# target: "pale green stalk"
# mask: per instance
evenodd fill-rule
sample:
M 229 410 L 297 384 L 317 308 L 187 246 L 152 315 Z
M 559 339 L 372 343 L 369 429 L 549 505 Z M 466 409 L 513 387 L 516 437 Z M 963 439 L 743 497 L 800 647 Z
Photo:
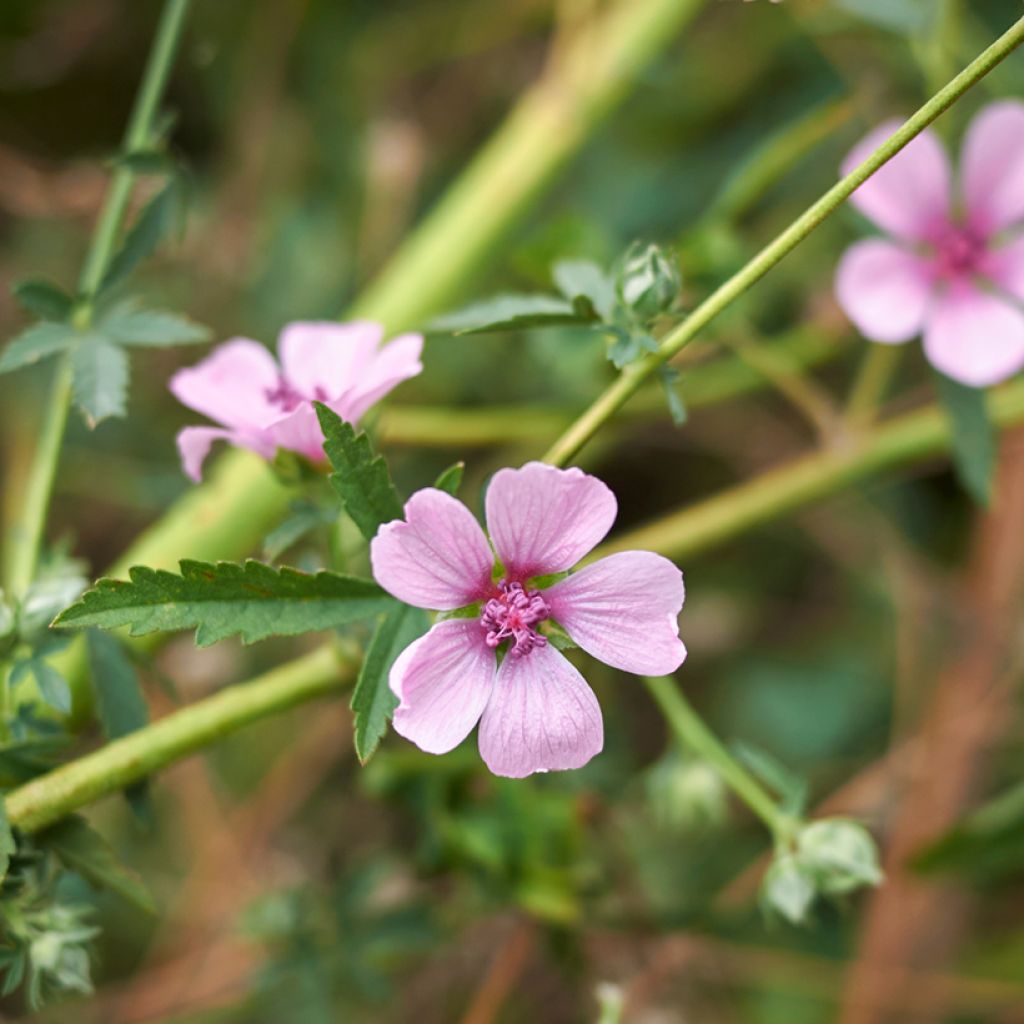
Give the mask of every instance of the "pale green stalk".
M 10 545 L 6 578 L 9 589 L 16 595 L 22 594 L 32 582 L 43 541 L 48 510 L 72 397 L 72 375 L 68 356 L 62 356 L 58 362 L 47 403 L 38 447 L 29 469 L 21 520 L 14 528 L 14 541 Z M 190 0 L 167 0 L 162 15 L 126 131 L 123 146 L 125 153 L 143 149 L 150 143 L 158 107 L 171 69 Z M 128 208 L 135 176 L 130 167 L 122 163 L 118 165 L 105 199 L 78 283 L 79 299 L 75 311 L 75 325 L 86 329 L 92 317 L 95 296 L 112 258 L 121 225 Z
M 750 288 L 832 214 L 858 187 L 929 125 L 958 98 L 1024 42 L 1024 18 L 1021 18 L 963 71 L 927 102 L 862 163 L 827 192 L 740 270 L 714 292 L 662 340 L 658 351 L 627 367 L 617 379 L 555 443 L 545 456 L 545 461 L 564 466 L 661 366 L 679 352 L 709 323 Z

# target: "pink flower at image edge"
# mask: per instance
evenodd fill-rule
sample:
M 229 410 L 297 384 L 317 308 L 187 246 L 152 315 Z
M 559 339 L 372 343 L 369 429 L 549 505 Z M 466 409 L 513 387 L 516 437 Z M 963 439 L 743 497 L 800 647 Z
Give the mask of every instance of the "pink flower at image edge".
M 383 525 L 370 545 L 373 574 L 380 585 L 398 599 L 416 607 L 449 612 L 476 605 L 473 616 L 442 619 L 398 656 L 390 675 L 390 687 L 401 701 L 393 717 L 396 731 L 429 753 L 441 754 L 459 745 L 479 722 L 479 749 L 485 763 L 497 776 L 522 777 L 538 771 L 580 768 L 603 748 L 603 721 L 596 697 L 580 673 L 550 642 L 540 627 L 549 620 L 558 624 L 581 649 L 609 665 L 635 674 L 662 675 L 675 671 L 686 657 L 677 624 L 685 592 L 681 571 L 670 560 L 649 551 L 615 553 L 554 582 L 538 579 L 570 570 L 604 538 L 618 513 L 615 497 L 605 484 L 577 469 L 561 470 L 538 462 L 496 472 L 486 492 L 485 509 L 488 531 L 502 569 L 502 579 L 494 583 L 495 555 L 482 528 L 464 504 L 432 487 L 415 493 L 405 506 L 405 518 Z
M 1024 164 L 1024 103 L 1008 100 L 989 105 L 973 119 L 962 146 L 958 202 L 955 198 L 950 163 L 940 140 L 928 130 L 920 134 L 851 195 L 855 206 L 890 236 L 859 241 L 844 253 L 836 275 L 836 299 L 864 336 L 882 343 L 903 343 L 922 333 L 926 357 L 941 373 L 970 386 L 983 387 L 1006 379 L 1024 366 Z M 849 154 L 841 170 L 848 174 L 899 126 L 894 121 L 878 127 Z
M 312 401 L 321 401 L 350 423 L 356 423 L 367 410 L 400 383 L 421 372 L 422 335 L 405 333 L 383 346 L 384 328 L 376 323 L 293 322 L 283 329 L 278 340 L 279 365 L 263 344 L 240 337 L 222 344 L 197 365 L 178 371 L 171 379 L 169 389 L 183 404 L 220 424 L 216 427 L 187 427 L 178 434 L 178 446 L 185 472 L 197 482 L 201 477 L 201 467 L 213 443 L 219 439 L 252 450 L 269 459 L 282 447 L 317 461 L 323 460 L 322 436 Z

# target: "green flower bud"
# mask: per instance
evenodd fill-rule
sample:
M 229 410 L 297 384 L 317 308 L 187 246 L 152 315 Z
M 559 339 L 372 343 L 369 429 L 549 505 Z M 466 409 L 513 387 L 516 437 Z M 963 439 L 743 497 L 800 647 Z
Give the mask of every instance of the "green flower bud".
M 643 321 L 648 321 L 669 309 L 679 294 L 682 282 L 677 262 L 656 245 L 635 243 L 627 252 L 619 271 L 617 281 L 617 294 L 621 303 Z
M 797 838 L 797 852 L 801 861 L 815 876 L 819 891 L 829 895 L 840 895 L 851 892 L 863 886 L 880 884 L 883 878 L 874 841 L 867 829 L 853 821 L 842 819 L 825 819 L 811 823 L 802 829 Z
M 663 827 L 684 830 L 716 827 L 724 822 L 727 814 L 727 796 L 725 787 L 719 774 L 708 763 L 695 759 L 685 759 L 673 754 L 661 759 L 648 776 L 648 795 L 654 818 Z
M 815 879 L 807 866 L 791 852 L 779 852 L 765 874 L 761 889 L 761 902 L 765 909 L 778 914 L 791 923 L 797 925 L 804 924 L 816 896 Z

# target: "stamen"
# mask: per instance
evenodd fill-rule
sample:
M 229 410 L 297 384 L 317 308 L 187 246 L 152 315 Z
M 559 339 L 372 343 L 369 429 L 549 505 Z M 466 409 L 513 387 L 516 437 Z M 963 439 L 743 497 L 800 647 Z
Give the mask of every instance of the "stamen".
M 966 227 L 952 228 L 935 242 L 935 266 L 939 276 L 947 279 L 962 277 L 976 273 L 987 250 L 985 240 Z
M 502 580 L 498 585 L 499 595 L 487 601 L 483 608 L 480 623 L 486 631 L 485 642 L 494 649 L 505 640 L 513 639 L 508 652 L 510 656 L 521 656 L 534 648 L 546 645 L 548 639 L 532 628 L 549 617 L 550 610 L 540 593 L 526 591 L 521 583 Z
M 285 412 L 291 412 L 306 400 L 305 396 L 300 393 L 284 375 L 280 375 L 276 388 L 266 388 L 264 393 L 267 401 L 279 407 Z

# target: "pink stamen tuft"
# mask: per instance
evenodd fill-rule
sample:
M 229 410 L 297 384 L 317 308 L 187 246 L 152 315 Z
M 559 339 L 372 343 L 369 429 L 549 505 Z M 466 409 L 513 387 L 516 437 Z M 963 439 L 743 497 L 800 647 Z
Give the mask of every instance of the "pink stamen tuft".
M 527 591 L 521 583 L 502 580 L 498 585 L 499 595 L 487 601 L 483 609 L 480 620 L 481 625 L 486 631 L 485 643 L 493 649 L 507 639 L 514 640 L 509 649 L 509 655 L 520 656 L 535 648 L 545 646 L 548 640 L 533 628 L 550 616 L 549 607 L 540 593 Z
M 947 280 L 972 276 L 982 269 L 981 265 L 988 250 L 986 239 L 967 228 L 951 226 L 937 241 L 935 247 L 934 266 L 939 277 Z

